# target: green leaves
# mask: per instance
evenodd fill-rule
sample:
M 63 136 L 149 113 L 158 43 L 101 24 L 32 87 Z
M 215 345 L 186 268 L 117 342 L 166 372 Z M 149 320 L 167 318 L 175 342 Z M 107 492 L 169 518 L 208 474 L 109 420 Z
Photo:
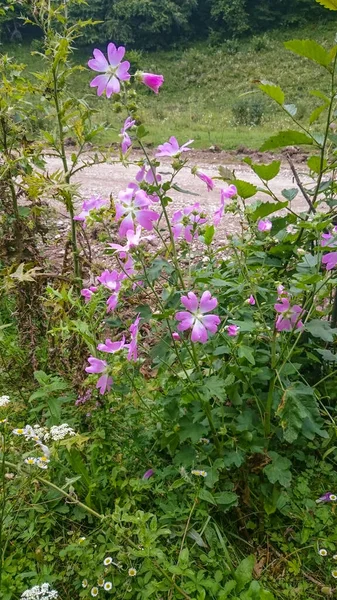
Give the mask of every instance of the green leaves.
M 265 81 L 261 81 L 261 83 L 257 86 L 272 99 L 278 103 L 279 105 L 283 106 L 285 99 L 285 95 L 282 89 L 278 86 L 270 82 Z
M 263 151 L 294 145 L 311 145 L 314 143 L 313 138 L 304 133 L 293 130 L 289 130 L 285 131 L 282 131 L 266 140 L 261 147 L 259 151 Z
M 276 160 L 268 164 L 259 164 L 253 163 L 250 157 L 248 157 L 243 160 L 251 166 L 252 170 L 259 176 L 261 180 L 266 181 L 271 180 L 277 176 L 280 170 L 281 162 L 282 161 Z
M 292 443 L 296 440 L 304 425 L 306 420 L 310 422 L 316 429 L 316 433 L 321 434 L 319 427 L 322 423 L 318 405 L 315 395 L 314 390 L 310 387 L 301 382 L 296 382 L 284 392 L 281 402 L 277 410 L 277 414 L 280 418 L 283 431 L 284 437 L 287 442 Z
M 254 185 L 248 182 L 241 180 L 237 179 L 230 182 L 236 186 L 238 193 L 238 194 L 241 198 L 246 199 L 247 199 L 253 196 L 257 193 L 257 186 Z
M 326 342 L 334 342 L 334 337 L 337 333 L 337 329 L 332 329 L 329 322 L 318 319 L 314 319 L 305 325 L 305 330 L 309 332 L 313 336 L 321 339 Z
M 316 0 L 316 2 L 317 2 L 324 7 L 330 10 L 337 11 L 337 0 Z
M 279 483 L 283 487 L 289 487 L 291 482 L 292 476 L 290 471 L 291 461 L 275 452 L 271 451 L 270 450 L 269 455 L 272 460 L 271 464 L 269 464 L 263 469 L 268 479 L 272 484 Z
M 238 593 L 243 590 L 244 587 L 252 580 L 253 576 L 253 571 L 255 564 L 255 559 L 254 555 L 250 555 L 241 561 L 241 562 L 235 571 L 234 577 L 237 583 L 236 590 Z
M 288 206 L 288 201 L 283 202 L 261 202 L 259 206 L 249 215 L 254 221 L 256 221 L 278 211 Z
M 291 40 L 284 43 L 285 48 L 293 52 L 298 55 L 309 59 L 325 68 L 329 67 L 332 58 L 330 53 L 326 51 L 324 47 L 313 40 L 307 39 L 303 40 Z

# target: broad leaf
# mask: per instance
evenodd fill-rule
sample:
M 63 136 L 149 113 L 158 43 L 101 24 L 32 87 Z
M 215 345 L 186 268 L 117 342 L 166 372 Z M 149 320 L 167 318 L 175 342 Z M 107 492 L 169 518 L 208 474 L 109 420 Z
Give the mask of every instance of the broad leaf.
M 209 400 L 216 396 L 220 401 L 226 397 L 226 393 L 224 384 L 224 380 L 214 374 L 213 376 L 207 378 L 204 384 L 201 389 L 204 396 L 206 400 Z
M 187 537 L 188 537 L 194 541 L 199 547 L 203 547 L 206 548 L 208 547 L 199 533 L 193 528 L 191 529 L 190 529 L 187 535 Z
M 238 350 L 238 354 L 240 358 L 245 358 L 250 364 L 255 365 L 255 362 L 254 355 L 251 349 L 247 346 L 241 345 Z
M 323 104 L 315 108 L 312 112 L 309 118 L 309 121 L 310 125 L 314 123 L 319 117 L 323 111 L 327 108 L 327 104 Z
M 283 90 L 278 86 L 270 82 L 266 81 L 261 81 L 259 85 L 258 84 L 259 89 L 260 89 L 272 99 L 282 106 L 283 105 L 285 100 L 285 96 Z
M 273 484 L 278 483 L 284 487 L 289 487 L 292 477 L 291 473 L 289 469 L 291 465 L 291 461 L 275 452 L 270 451 L 269 454 L 272 460 L 271 464 L 269 464 L 263 469 L 269 481 Z
M 265 202 L 260 204 L 253 212 L 250 216 L 255 221 L 256 221 L 278 211 L 288 206 L 288 201 L 283 202 Z
M 277 414 L 280 418 L 285 440 L 292 444 L 297 438 L 302 428 L 305 419 L 308 419 L 320 426 L 322 422 L 318 404 L 314 392 L 312 388 L 300 382 L 295 383 L 285 391 L 279 406 L 277 410 Z
M 246 585 L 252 581 L 253 577 L 253 571 L 255 564 L 255 559 L 254 555 L 250 555 L 241 561 L 235 572 L 234 577 L 237 583 L 236 590 L 239 593 Z
M 298 188 L 289 188 L 291 189 L 286 189 L 282 190 L 282 194 L 287 200 L 292 201 L 297 195 L 299 191 Z
M 218 505 L 237 505 L 238 501 L 238 497 L 236 493 L 229 491 L 224 491 L 226 492 L 221 492 L 219 493 L 214 496 L 216 501 Z
M 286 49 L 290 50 L 298 55 L 305 57 L 326 68 L 330 65 L 331 59 L 329 52 L 321 45 L 315 41 L 310 39 L 304 40 L 291 40 L 284 43 Z
M 313 145 L 313 139 L 306 134 L 295 130 L 288 130 L 286 131 L 282 131 L 266 140 L 262 146 L 261 145 L 260 151 L 264 151 L 273 149 L 295 145 Z
M 323 360 L 330 362 L 337 363 L 337 354 L 335 354 L 329 350 L 327 349 L 317 349 L 317 352 L 322 355 Z
M 330 10 L 337 11 L 337 0 L 316 0 L 319 4 Z
M 308 158 L 307 163 L 308 166 L 310 170 L 317 174 L 318 174 L 322 171 L 321 170 L 326 168 L 327 164 L 327 162 L 325 158 L 321 166 L 321 158 L 318 156 L 312 156 Z
M 250 197 L 254 196 L 257 192 L 257 186 L 245 181 L 236 179 L 237 180 L 232 180 L 232 183 L 236 186 L 238 193 L 238 195 L 244 199 L 250 198 Z
M 267 165 L 263 164 L 259 164 L 253 163 L 250 157 L 246 157 L 244 161 L 251 166 L 252 170 L 259 176 L 261 180 L 266 181 L 271 180 L 277 176 L 280 170 L 281 161 L 276 160 L 271 163 Z
M 305 329 L 313 336 L 321 339 L 327 342 L 333 342 L 334 336 L 337 332 L 337 329 L 332 329 L 329 322 L 322 320 L 318 319 L 314 319 L 305 325 Z
M 207 502 L 211 504 L 216 505 L 217 504 L 212 494 L 207 490 L 203 488 L 199 491 L 198 498 Z

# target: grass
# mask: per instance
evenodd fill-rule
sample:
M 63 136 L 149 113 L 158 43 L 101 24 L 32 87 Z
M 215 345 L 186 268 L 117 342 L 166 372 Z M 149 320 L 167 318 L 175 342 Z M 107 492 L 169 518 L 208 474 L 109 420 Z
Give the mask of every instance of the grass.
M 156 144 L 161 143 L 171 135 L 176 135 L 181 143 L 191 138 L 195 140 L 194 147 L 205 148 L 216 145 L 229 150 L 242 146 L 257 149 L 268 136 L 289 126 L 292 122 L 277 106 L 263 96 L 251 81 L 258 79 L 266 79 L 280 85 L 286 93 L 286 103 L 296 103 L 299 117 L 304 122 L 320 101 L 308 93 L 313 89 L 328 90 L 328 76 L 323 69 L 307 60 L 295 56 L 284 48 L 283 41 L 296 38 L 312 38 L 327 46 L 334 45 L 335 25 L 329 22 L 298 29 L 272 32 L 261 37 L 262 43 L 257 44 L 256 37 L 239 42 L 236 53 L 228 43 L 218 47 L 211 47 L 204 43 L 183 49 L 141 55 L 139 66 L 147 71 L 159 72 L 165 75 L 165 84 L 158 97 L 146 89 L 142 89 L 140 94 L 141 116 L 149 132 L 149 142 Z M 86 70 L 76 74 L 72 88 L 77 97 L 89 94 L 90 102 L 100 109 L 96 121 L 106 120 L 114 126 L 114 131 L 108 130 L 102 137 L 102 143 L 116 141 L 121 119 L 111 111 L 111 102 L 105 98 L 97 99 L 87 85 L 93 75 Z M 263 102 L 264 112 L 262 123 L 258 126 L 235 126 L 232 107 L 239 98 L 249 98 L 253 94 Z M 40 58 L 30 55 L 30 48 L 16 43 L 12 45 L 3 45 L 2 50 L 24 62 L 29 70 L 36 71 L 41 67 Z M 91 48 L 78 50 L 74 58 L 80 64 L 85 65 L 91 53 Z

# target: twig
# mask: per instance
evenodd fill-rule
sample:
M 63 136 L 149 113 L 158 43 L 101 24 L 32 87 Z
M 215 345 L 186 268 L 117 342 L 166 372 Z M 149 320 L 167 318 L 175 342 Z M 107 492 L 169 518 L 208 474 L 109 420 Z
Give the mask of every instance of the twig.
M 290 166 L 292 172 L 298 186 L 303 196 L 307 202 L 309 206 L 309 213 L 312 212 L 316 213 L 316 210 L 311 200 L 303 186 L 290 155 L 287 154 L 286 157 Z

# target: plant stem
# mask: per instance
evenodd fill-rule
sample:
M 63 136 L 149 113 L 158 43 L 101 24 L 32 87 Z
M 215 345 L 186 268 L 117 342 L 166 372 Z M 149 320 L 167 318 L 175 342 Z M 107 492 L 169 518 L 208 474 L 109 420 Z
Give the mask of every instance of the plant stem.
M 267 399 L 264 418 L 264 434 L 267 441 L 269 437 L 271 430 L 271 416 L 273 401 L 275 387 L 276 377 L 274 374 L 270 382 Z M 274 371 L 276 364 L 276 330 L 274 331 L 272 342 L 271 368 Z

